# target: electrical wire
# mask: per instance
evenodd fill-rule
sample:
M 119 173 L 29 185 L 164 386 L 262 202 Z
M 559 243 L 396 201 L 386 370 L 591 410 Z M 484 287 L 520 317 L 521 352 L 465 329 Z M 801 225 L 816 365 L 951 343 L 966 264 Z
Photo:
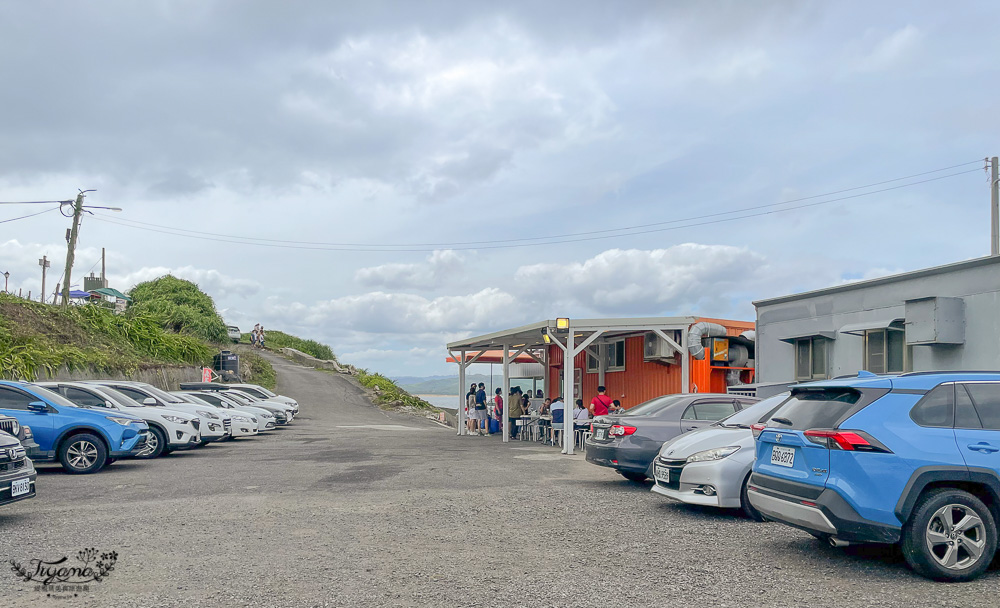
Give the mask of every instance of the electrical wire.
M 59 209 L 59 207 L 53 207 L 43 211 L 23 216 L 8 219 L 4 220 L 0 220 L 0 224 L 6 223 L 29 218 L 46 213 Z
M 367 249 L 373 247 L 428 247 L 436 249 L 455 249 L 464 245 L 476 246 L 469 249 L 482 249 L 487 245 L 521 243 L 604 234 L 615 236 L 628 236 L 628 231 L 717 217 L 796 203 L 874 187 L 941 172 L 983 162 L 983 158 L 977 160 L 864 185 L 778 202 L 658 222 L 597 230 L 536 237 L 528 237 L 494 240 L 461 241 L 446 243 L 410 243 L 395 245 L 374 245 L 362 243 L 319 242 L 273 239 L 207 232 L 159 225 L 116 217 L 114 221 L 185 233 L 231 239 L 235 242 L 255 242 L 354 248 L 365 248 L 360 250 L 382 251 L 385 249 Z M 931 180 L 921 180 L 904 186 L 921 184 Z M 883 189 L 872 192 L 872 194 L 887 191 Z
M 62 201 L 58 200 L 53 200 L 49 201 L 19 201 L 7 202 L 9 201 L 0 202 L 0 205 L 4 205 L 39 204 L 57 204 L 70 203 L 74 201 L 70 200 Z
M 977 168 L 861 193 L 777 209 L 772 205 L 763 205 L 747 209 L 755 212 L 732 217 L 718 217 L 719 213 L 643 225 L 635 228 L 650 228 L 643 230 L 621 228 L 617 234 L 597 234 L 602 231 L 569 235 L 557 235 L 545 237 L 546 241 L 514 243 L 501 241 L 502 244 L 464 243 L 425 245 L 408 244 L 394 245 L 359 245 L 331 243 L 317 243 L 260 239 L 230 235 L 203 233 L 145 223 L 138 225 L 96 214 L 94 220 L 131 228 L 201 240 L 266 247 L 308 250 L 366 252 L 427 252 L 442 248 L 457 250 L 509 249 L 598 240 L 678 230 L 730 222 L 826 205 L 837 202 L 854 199 L 981 171 Z M 701 219 L 706 221 L 662 227 L 670 223 L 692 222 Z M 816 195 L 796 200 L 807 200 L 826 195 Z M 779 204 L 787 204 L 792 201 L 786 201 Z M 896 179 L 881 183 L 890 183 Z

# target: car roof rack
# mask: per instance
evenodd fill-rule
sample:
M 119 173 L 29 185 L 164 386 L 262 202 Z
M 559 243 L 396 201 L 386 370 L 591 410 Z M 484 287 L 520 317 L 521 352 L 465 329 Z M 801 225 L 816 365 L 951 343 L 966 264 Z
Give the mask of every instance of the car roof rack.
M 987 374 L 996 375 L 1000 374 L 1000 370 L 940 370 L 936 371 L 928 371 L 908 372 L 898 375 L 901 377 L 908 377 L 930 375 L 953 374 Z
M 225 391 L 230 390 L 231 387 L 223 384 L 210 382 L 183 382 L 179 384 L 180 390 L 191 391 L 195 390 L 208 391 Z

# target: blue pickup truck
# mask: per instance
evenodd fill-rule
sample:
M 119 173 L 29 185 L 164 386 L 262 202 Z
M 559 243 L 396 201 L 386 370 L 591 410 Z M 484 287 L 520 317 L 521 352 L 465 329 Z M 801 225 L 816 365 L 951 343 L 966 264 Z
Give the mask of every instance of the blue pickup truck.
M 97 472 L 115 459 L 134 455 L 144 447 L 149 428 L 142 419 L 127 413 L 97 411 L 78 407 L 60 395 L 29 383 L 6 381 L 0 381 L 0 414 L 16 418 L 20 425 L 31 427 L 37 447 L 29 451 L 28 456 L 34 461 L 57 461 L 68 473 L 80 474 Z

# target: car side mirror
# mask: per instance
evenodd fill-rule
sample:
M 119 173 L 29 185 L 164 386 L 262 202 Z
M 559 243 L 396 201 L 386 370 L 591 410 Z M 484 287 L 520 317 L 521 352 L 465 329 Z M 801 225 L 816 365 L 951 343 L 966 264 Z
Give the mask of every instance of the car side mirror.
M 104 405 L 104 407 L 111 409 L 115 409 L 113 403 L 108 400 L 105 400 Z
M 47 412 L 48 408 L 47 404 L 41 401 L 37 401 L 35 402 L 31 402 L 27 405 L 27 409 L 31 411 L 43 413 Z
M 143 405 L 149 406 L 153 406 L 157 405 L 157 400 L 151 397 L 146 397 L 142 402 Z

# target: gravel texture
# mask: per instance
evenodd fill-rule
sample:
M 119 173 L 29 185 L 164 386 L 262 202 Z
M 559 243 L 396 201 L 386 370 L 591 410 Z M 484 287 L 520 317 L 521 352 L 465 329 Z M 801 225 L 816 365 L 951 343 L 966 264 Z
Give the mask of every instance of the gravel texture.
M 830 548 L 802 533 L 777 524 L 749 522 L 733 513 L 676 505 L 611 472 L 546 447 L 517 442 L 504 445 L 496 438 L 461 437 L 425 419 L 381 411 L 371 406 L 351 379 L 311 370 L 274 358 L 281 393 L 298 398 L 302 413 L 291 426 L 261 437 L 177 453 L 154 461 L 123 461 L 94 476 L 69 476 L 49 464 L 39 468 L 38 498 L 0 508 L 0 556 L 4 559 L 56 558 L 89 547 L 120 554 L 114 573 L 77 597 L 53 598 L 7 573 L 0 574 L 0 597 L 6 606 L 308 606 L 798 606 L 982 606 L 994 602 L 1000 580 L 996 567 L 976 582 L 949 586 L 922 580 L 907 569 L 897 551 L 884 547 Z

